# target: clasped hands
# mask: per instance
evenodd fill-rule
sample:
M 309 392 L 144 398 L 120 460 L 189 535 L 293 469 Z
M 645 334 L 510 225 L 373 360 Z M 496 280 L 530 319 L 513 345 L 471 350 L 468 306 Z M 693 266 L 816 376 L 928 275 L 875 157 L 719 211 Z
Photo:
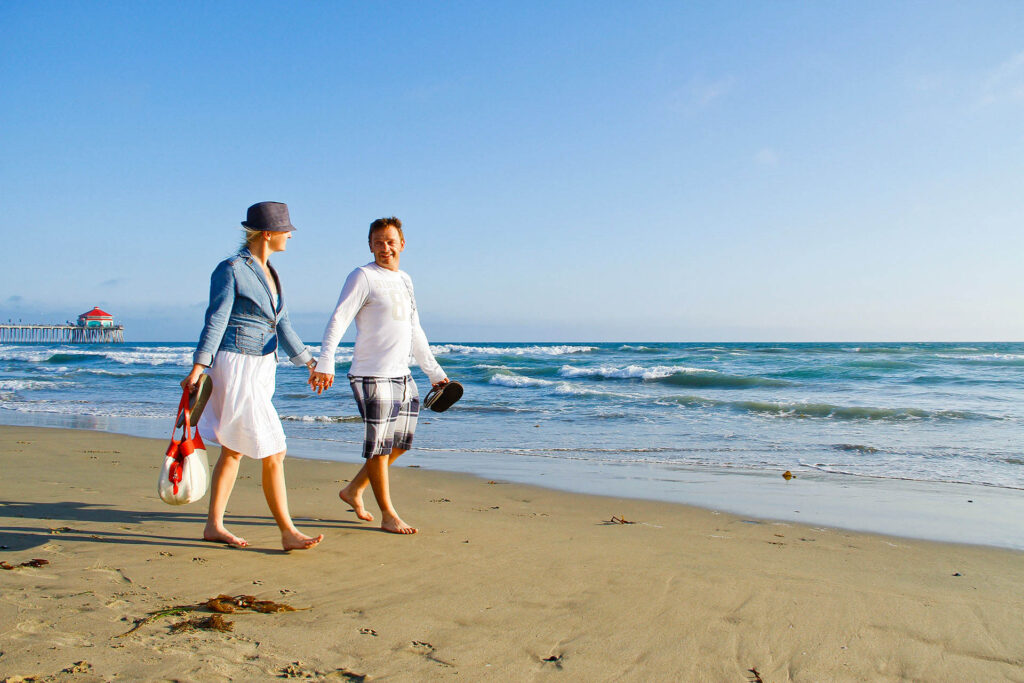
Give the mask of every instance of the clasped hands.
M 333 374 L 318 372 L 311 368 L 308 383 L 311 387 L 318 395 L 333 386 L 334 376 Z

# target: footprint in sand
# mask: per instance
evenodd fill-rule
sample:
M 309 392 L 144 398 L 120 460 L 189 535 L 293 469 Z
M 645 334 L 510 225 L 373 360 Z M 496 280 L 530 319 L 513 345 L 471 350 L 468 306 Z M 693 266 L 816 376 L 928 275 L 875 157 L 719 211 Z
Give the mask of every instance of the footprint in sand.
M 131 584 L 134 582 L 121 570 L 122 569 L 98 565 L 89 568 L 89 571 L 97 572 L 105 576 L 115 583 Z
M 436 654 L 436 650 L 431 643 L 424 641 L 412 641 L 410 649 L 415 653 L 422 656 L 427 659 L 438 664 L 448 667 L 454 667 L 454 663 L 439 658 Z
M 16 626 L 17 630 L 23 633 L 33 635 L 45 630 L 49 626 L 45 622 L 37 620 L 27 621 L 19 622 Z

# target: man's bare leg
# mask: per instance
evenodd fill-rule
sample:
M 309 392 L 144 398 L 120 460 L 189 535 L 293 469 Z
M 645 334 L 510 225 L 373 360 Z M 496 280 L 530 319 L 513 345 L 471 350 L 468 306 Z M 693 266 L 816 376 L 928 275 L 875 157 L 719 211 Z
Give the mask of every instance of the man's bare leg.
M 375 456 L 368 459 L 364 466 L 367 472 L 367 476 L 382 514 L 382 521 L 381 528 L 387 532 L 402 534 L 415 534 L 417 529 L 406 524 L 398 516 L 391 502 L 389 484 L 389 468 L 391 463 L 397 456 L 393 453 L 386 456 Z
M 323 540 L 323 534 L 313 537 L 302 534 L 293 524 L 288 508 L 284 471 L 284 451 L 262 459 L 262 481 L 264 494 L 269 507 L 282 533 L 282 546 L 285 551 L 313 548 Z
M 363 493 L 369 482 L 367 471 L 368 460 L 352 480 L 344 487 L 339 492 L 339 498 L 353 508 L 353 510 L 358 518 L 365 521 L 373 521 L 374 517 L 370 512 L 366 510 L 363 501 Z
M 210 493 L 210 500 L 207 523 L 203 535 L 204 540 L 223 543 L 237 547 L 246 547 L 248 544 L 246 540 L 229 532 L 224 525 L 224 517 L 226 506 L 236 480 L 241 454 L 223 446 L 213 472 Z
M 363 466 L 350 483 L 339 491 L 339 498 L 352 507 L 358 518 L 367 521 L 373 521 L 374 517 L 370 512 L 366 510 L 363 501 L 363 494 L 369 482 L 367 465 L 365 461 Z M 407 449 L 393 449 L 390 454 L 388 463 L 389 467 L 401 455 L 407 452 Z

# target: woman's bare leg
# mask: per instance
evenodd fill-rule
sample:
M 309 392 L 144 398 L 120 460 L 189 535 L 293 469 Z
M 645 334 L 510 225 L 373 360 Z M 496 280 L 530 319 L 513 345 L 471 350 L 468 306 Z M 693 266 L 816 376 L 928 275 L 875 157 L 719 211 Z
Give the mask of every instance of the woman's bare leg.
M 246 540 L 229 532 L 224 525 L 224 517 L 226 506 L 236 480 L 241 454 L 223 446 L 220 455 L 213 471 L 210 493 L 210 500 L 207 523 L 203 535 L 204 540 L 224 543 L 238 547 L 244 547 L 248 545 Z
M 303 534 L 294 526 L 288 508 L 287 496 L 284 471 L 284 451 L 262 459 L 262 484 L 265 497 L 272 514 L 282 533 L 282 545 L 285 550 L 311 549 L 323 540 L 323 534 L 314 537 L 310 537 Z

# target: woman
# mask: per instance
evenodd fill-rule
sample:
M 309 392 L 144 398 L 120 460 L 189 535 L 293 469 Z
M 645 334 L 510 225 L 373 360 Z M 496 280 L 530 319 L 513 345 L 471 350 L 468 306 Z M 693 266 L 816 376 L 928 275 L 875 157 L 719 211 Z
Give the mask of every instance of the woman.
M 214 386 L 199 425 L 201 432 L 221 444 L 221 454 L 213 471 L 208 518 L 203 539 L 243 548 L 248 541 L 229 532 L 223 524 L 226 505 L 237 476 L 241 455 L 261 460 L 263 492 L 281 532 L 284 550 L 308 549 L 318 544 L 324 536 L 310 537 L 303 534 L 293 525 L 288 509 L 283 463 L 287 446 L 282 425 L 271 400 L 274 392 L 278 342 L 294 365 L 314 367 L 313 357 L 290 326 L 277 273 L 267 260 L 272 253 L 284 251 L 293 229 L 286 204 L 275 202 L 261 202 L 249 207 L 246 221 L 242 222 L 247 237 L 238 254 L 220 263 L 212 274 L 210 300 L 191 372 L 180 384 L 192 392 L 204 370 L 210 374 Z

